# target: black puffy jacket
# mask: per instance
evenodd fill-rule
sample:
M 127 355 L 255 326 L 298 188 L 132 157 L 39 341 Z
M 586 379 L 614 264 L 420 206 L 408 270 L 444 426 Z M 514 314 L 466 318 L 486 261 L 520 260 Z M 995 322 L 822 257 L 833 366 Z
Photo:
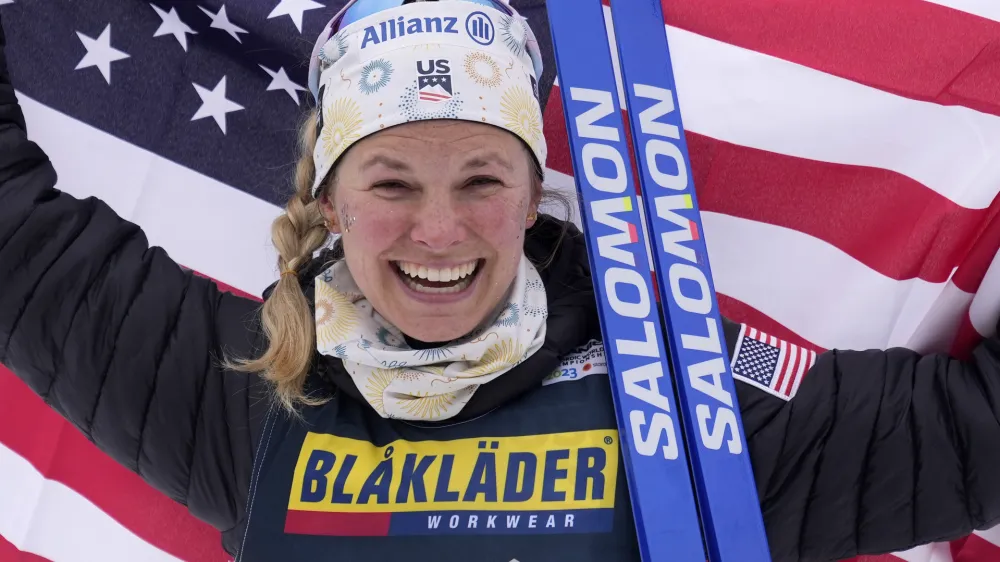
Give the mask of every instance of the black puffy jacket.
M 0 360 L 107 454 L 222 532 L 228 551 L 237 551 L 244 526 L 255 451 L 261 447 L 263 422 L 270 407 L 265 386 L 258 378 L 219 368 L 220 355 L 253 356 L 263 348 L 257 303 L 218 290 L 212 282 L 181 269 L 162 249 L 149 247 L 142 232 L 97 199 L 79 200 L 55 190 L 56 175 L 43 150 L 27 139 L 25 124 L 0 50 Z M 1000 340 L 984 340 L 967 363 L 939 355 L 921 356 L 901 348 L 887 351 L 831 351 L 820 356 L 792 400 L 787 402 L 741 382 L 738 396 L 774 560 L 831 560 L 860 554 L 896 551 L 932 541 L 952 539 L 996 523 L 1000 516 Z M 541 391 L 540 381 L 566 352 L 599 333 L 583 239 L 572 235 L 557 248 L 553 246 L 559 225 L 547 218 L 533 228 L 525 251 L 543 257 L 556 250 L 554 263 L 541 272 L 549 292 L 550 327 L 544 348 L 519 368 L 480 389 L 462 415 L 467 419 Z M 364 407 L 356 388 L 335 360 L 317 356 L 310 384 Z M 308 295 L 320 262 L 314 261 L 299 276 Z M 728 322 L 725 331 L 731 354 L 739 327 Z

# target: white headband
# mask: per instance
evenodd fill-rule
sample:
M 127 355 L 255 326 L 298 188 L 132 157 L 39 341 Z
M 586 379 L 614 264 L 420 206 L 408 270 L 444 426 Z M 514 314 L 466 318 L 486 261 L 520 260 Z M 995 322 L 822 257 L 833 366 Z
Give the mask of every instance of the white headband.
M 320 107 L 318 137 L 314 154 L 316 177 L 312 192 L 318 197 L 320 186 L 339 157 L 356 141 L 385 128 L 413 121 L 432 119 L 456 119 L 491 124 L 509 131 L 524 140 L 544 171 L 547 152 L 537 87 L 542 68 L 538 45 L 528 23 L 511 8 L 510 15 L 494 8 L 461 0 L 419 2 L 385 10 L 357 21 L 331 35 L 332 19 L 317 43 L 311 63 L 309 85 Z

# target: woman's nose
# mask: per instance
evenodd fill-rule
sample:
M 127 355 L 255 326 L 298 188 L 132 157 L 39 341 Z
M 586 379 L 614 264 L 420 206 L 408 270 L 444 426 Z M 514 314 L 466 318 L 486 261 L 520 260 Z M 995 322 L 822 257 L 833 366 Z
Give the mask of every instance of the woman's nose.
M 452 200 L 448 197 L 429 197 L 420 208 L 414 220 L 411 238 L 431 251 L 443 251 L 464 241 L 467 236 L 463 215 Z

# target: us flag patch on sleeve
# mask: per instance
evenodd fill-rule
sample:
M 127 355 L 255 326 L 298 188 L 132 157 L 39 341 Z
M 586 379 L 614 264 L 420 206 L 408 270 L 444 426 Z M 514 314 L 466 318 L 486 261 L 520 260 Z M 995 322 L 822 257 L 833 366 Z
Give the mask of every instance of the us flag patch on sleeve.
M 743 324 L 734 351 L 731 365 L 733 376 L 744 382 L 787 401 L 794 396 L 802 380 L 816 359 L 816 352 L 767 334 Z

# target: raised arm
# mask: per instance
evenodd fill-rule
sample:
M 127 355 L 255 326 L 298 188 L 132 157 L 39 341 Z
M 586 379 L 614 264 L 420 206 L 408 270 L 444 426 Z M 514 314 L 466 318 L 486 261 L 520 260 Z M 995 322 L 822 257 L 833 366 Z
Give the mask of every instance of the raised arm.
M 741 406 L 771 548 L 775 562 L 837 560 L 863 554 L 897 552 L 927 543 L 955 539 L 1000 522 L 1000 342 L 995 335 L 981 343 L 967 362 L 941 355 L 922 355 L 903 349 L 860 351 L 829 351 L 818 356 L 793 399 L 786 402 L 745 384 L 739 385 Z
M 257 378 L 219 368 L 222 351 L 242 356 L 252 355 L 256 302 L 218 291 L 214 283 L 182 269 L 160 248 L 150 248 L 141 229 L 117 216 L 105 203 L 93 198 L 79 200 L 55 189 L 56 173 L 44 152 L 27 138 L 23 114 L 15 97 L 4 54 L 6 41 L 0 24 L 0 361 L 110 456 L 189 509 L 192 514 L 222 530 L 234 527 L 244 507 L 252 461 L 251 424 L 260 423 L 250 414 L 252 394 L 258 391 Z

